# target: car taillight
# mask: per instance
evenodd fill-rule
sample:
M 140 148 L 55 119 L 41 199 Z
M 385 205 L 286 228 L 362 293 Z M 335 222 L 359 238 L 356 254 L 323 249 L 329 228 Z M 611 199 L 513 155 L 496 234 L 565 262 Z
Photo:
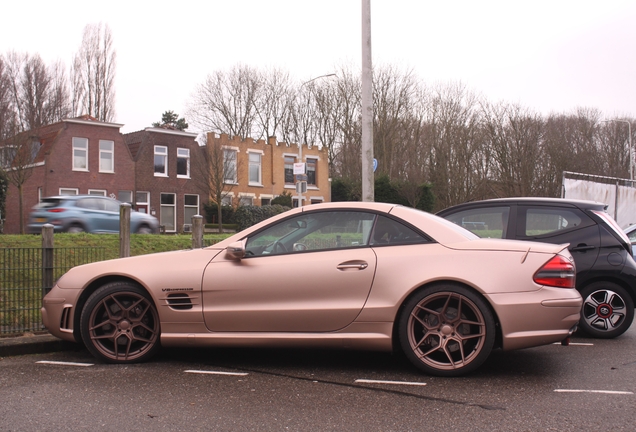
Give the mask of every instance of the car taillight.
M 533 279 L 537 284 L 555 287 L 566 288 L 575 288 L 575 267 L 573 263 L 560 255 L 556 255 L 536 272 Z
M 65 209 L 61 208 L 56 208 L 47 210 L 49 212 L 56 213 L 60 213 L 65 211 Z

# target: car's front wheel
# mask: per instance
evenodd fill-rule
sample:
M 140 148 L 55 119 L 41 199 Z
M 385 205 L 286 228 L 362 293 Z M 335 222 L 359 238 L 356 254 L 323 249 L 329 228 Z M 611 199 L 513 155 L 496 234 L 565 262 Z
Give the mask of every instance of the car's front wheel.
M 129 282 L 113 282 L 105 285 L 96 290 L 88 299 L 81 313 L 81 331 L 82 339 L 87 348 L 94 356 L 108 363 L 131 363 L 145 361 L 154 355 L 160 347 L 160 325 L 156 307 L 147 292 L 138 286 Z
M 584 301 L 582 306 L 581 319 L 579 323 L 580 329 L 585 333 L 592 337 L 609 339 L 614 338 L 624 333 L 631 325 L 634 318 L 634 304 L 632 299 L 628 292 L 619 285 L 609 282 L 595 282 L 585 287 L 581 292 Z
M 471 372 L 480 366 L 488 357 L 493 347 L 495 339 L 495 322 L 489 307 L 482 298 L 468 288 L 452 284 L 444 284 L 423 289 L 410 298 L 404 306 L 399 322 L 399 335 L 402 348 L 406 355 L 413 364 L 427 373 L 438 376 L 456 376 Z

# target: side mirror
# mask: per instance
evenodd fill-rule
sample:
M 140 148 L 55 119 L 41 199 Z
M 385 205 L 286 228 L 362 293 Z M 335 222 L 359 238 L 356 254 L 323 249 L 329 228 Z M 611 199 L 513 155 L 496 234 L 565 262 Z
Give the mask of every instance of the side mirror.
M 226 257 L 230 259 L 241 260 L 245 255 L 245 245 L 244 241 L 239 241 L 230 244 L 226 249 Z

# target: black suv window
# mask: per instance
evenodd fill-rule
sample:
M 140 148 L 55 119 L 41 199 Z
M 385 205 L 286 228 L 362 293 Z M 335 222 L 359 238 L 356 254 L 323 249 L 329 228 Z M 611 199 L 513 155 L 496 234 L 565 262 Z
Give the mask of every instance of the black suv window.
M 464 210 L 444 217 L 450 221 L 471 231 L 480 237 L 485 238 L 506 238 L 506 232 L 510 211 L 510 206 L 499 206 L 495 207 L 488 207 Z
M 528 237 L 534 237 L 556 235 L 566 230 L 571 230 L 594 224 L 591 219 L 578 209 L 554 207 L 550 208 L 540 207 L 522 207 L 520 210 L 520 217 L 518 229 L 519 236 Z

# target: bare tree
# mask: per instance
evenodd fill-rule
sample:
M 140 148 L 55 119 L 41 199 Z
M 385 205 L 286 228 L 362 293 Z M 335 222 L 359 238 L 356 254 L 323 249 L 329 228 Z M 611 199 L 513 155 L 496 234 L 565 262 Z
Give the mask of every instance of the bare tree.
M 288 116 L 291 107 L 291 103 L 295 93 L 294 86 L 290 78 L 288 73 L 278 69 L 270 69 L 260 73 L 258 89 L 254 97 L 255 127 L 255 132 L 252 138 L 257 139 L 265 139 L 278 134 L 282 135 L 283 125 Z
M 14 117 L 19 124 L 19 130 L 31 130 L 62 119 L 68 115 L 69 111 L 68 98 L 68 90 L 66 86 L 63 65 L 59 62 L 50 67 L 46 66 L 39 55 L 20 54 L 12 52 L 7 55 L 5 81 L 7 81 L 11 100 L 10 107 L 15 112 L 9 117 Z
M 11 89 L 11 77 L 9 73 L 8 65 L 4 57 L 0 55 L 0 141 L 8 138 L 13 130 L 10 126 L 15 122 L 15 112 L 13 106 L 13 101 Z
M 202 147 L 203 157 L 194 160 L 193 171 L 197 175 L 193 175 L 193 179 L 197 182 L 201 188 L 209 191 L 209 201 L 217 204 L 217 217 L 220 233 L 223 229 L 222 210 L 223 200 L 228 196 L 237 182 L 238 173 L 241 167 L 237 152 L 233 150 L 225 148 L 219 140 L 211 139 L 206 139 L 206 145 Z
M 194 125 L 205 131 L 212 131 L 248 139 L 258 129 L 256 125 L 256 112 L 255 105 L 259 89 L 261 84 L 260 75 L 256 70 L 247 66 L 238 65 L 228 72 L 218 71 L 208 76 L 205 82 L 197 87 L 187 109 L 187 116 Z
M 436 199 L 436 208 L 443 208 L 473 199 L 476 192 L 482 188 L 483 179 L 488 175 L 488 155 L 484 153 L 483 138 L 480 126 L 479 98 L 460 84 L 450 84 L 445 86 L 439 85 L 430 100 L 428 118 L 423 138 L 430 142 L 429 168 L 431 181 Z
M 112 34 L 108 25 L 99 24 L 88 24 L 84 29 L 81 46 L 74 58 L 71 75 L 73 98 L 73 112 L 77 115 L 87 114 L 96 118 L 101 121 L 109 122 L 115 118 L 115 87 L 114 83 L 116 68 L 116 52 L 114 48 Z
M 534 196 L 541 195 L 540 188 L 542 184 L 542 168 L 544 164 L 537 162 L 545 160 L 542 156 L 542 146 L 544 131 L 544 124 L 539 115 L 517 105 L 497 104 L 499 105 L 486 105 L 484 109 L 485 122 L 485 130 L 491 152 L 493 156 L 493 180 L 497 183 L 496 192 L 502 196 Z
M 33 174 L 34 162 L 41 145 L 38 135 L 38 131 L 35 130 L 19 133 L 19 125 L 13 123 L 13 132 L 10 138 L 2 142 L 0 149 L 0 169 L 3 169 L 10 184 L 14 185 L 18 190 L 19 207 L 20 234 L 25 234 L 24 217 L 23 190 L 23 186 Z
M 393 67 L 385 67 L 374 70 L 374 107 L 375 117 L 373 134 L 374 142 L 374 154 L 379 163 L 378 171 L 386 174 L 394 180 L 398 177 L 398 166 L 394 164 L 396 154 L 402 153 L 409 144 L 404 142 L 405 128 L 410 122 L 418 92 L 418 83 L 412 71 L 402 73 Z

